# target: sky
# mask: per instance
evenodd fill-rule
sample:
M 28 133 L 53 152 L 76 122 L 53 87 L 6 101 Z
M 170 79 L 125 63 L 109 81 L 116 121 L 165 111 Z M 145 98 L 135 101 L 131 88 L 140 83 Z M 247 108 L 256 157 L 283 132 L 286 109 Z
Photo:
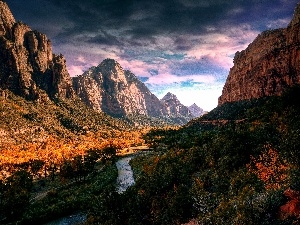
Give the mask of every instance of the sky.
M 37 30 L 45 34 L 52 42 L 54 54 L 64 54 L 67 61 L 67 67 L 71 76 L 80 75 L 89 68 L 97 65 L 107 58 L 111 58 L 117 60 L 123 68 L 132 71 L 158 98 L 162 98 L 168 91 L 175 94 L 182 103 L 188 106 L 195 103 L 208 112 L 216 107 L 230 69 L 233 65 L 233 58 L 235 53 L 244 49 L 264 30 L 286 27 L 292 18 L 294 10 L 298 2 L 297 0 L 83 0 L 6 0 L 17 21 L 22 21 L 30 26 L 33 30 Z

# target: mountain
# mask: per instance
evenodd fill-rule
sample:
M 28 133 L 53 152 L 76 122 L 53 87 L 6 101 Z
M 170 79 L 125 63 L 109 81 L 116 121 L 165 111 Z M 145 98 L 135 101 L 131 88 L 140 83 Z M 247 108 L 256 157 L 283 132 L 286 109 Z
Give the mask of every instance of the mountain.
M 148 88 L 140 81 L 137 78 L 134 74 L 129 71 L 124 70 L 118 62 L 112 59 L 106 59 L 96 67 L 92 67 L 82 75 L 73 78 L 73 86 L 77 94 L 87 105 L 96 110 L 101 111 L 113 116 L 122 117 L 134 114 L 155 117 L 166 115 L 166 109 L 156 96 L 150 92 Z
M 130 127 L 126 122 L 112 118 L 106 114 L 91 109 L 79 100 L 74 91 L 71 78 L 66 68 L 66 62 L 63 56 L 53 54 L 51 42 L 45 35 L 37 31 L 33 31 L 30 27 L 21 22 L 16 22 L 8 6 L 5 2 L 0 0 L 0 149 L 17 147 L 21 144 L 31 145 L 43 142 L 51 137 L 58 141 L 77 140 L 79 135 L 90 133 L 103 132 L 106 134 L 97 134 L 98 137 L 112 137 L 111 132 L 115 134 L 117 130 L 125 130 Z
M 189 109 L 189 110 L 193 116 L 194 117 L 199 117 L 204 114 L 204 110 L 198 106 L 194 103 L 195 104 L 193 104 L 187 108 Z
M 190 111 L 187 107 L 180 103 L 180 102 L 176 96 L 176 95 L 173 94 L 169 92 L 161 99 L 161 102 L 165 105 L 167 109 L 168 115 L 181 116 L 186 117 L 192 119 L 193 117 L 192 113 Z
M 127 70 L 124 70 L 118 62 L 112 59 L 106 59 L 96 67 L 91 68 L 83 74 L 73 78 L 73 87 L 76 93 L 85 104 L 98 111 L 104 112 L 115 117 L 129 117 L 133 119 L 132 115 L 138 116 L 157 117 L 168 119 L 172 118 L 175 121 L 181 124 L 185 123 L 193 117 L 188 108 L 180 103 L 176 96 L 170 93 L 169 93 L 160 101 L 133 73 Z
M 300 30 L 300 3 L 296 9 L 292 20 L 287 28 L 266 31 L 261 34 L 244 50 L 235 54 L 234 61 L 234 65 L 231 69 L 219 100 L 219 106 L 227 102 L 231 102 L 268 96 L 281 95 L 286 88 L 300 83 L 300 38 L 299 34 Z
M 50 98 L 75 98 L 75 93 L 72 87 L 71 79 L 66 68 L 66 63 L 64 57 L 61 55 L 56 55 L 52 53 L 51 41 L 43 34 L 37 31 L 33 31 L 29 26 L 21 22 L 16 22 L 9 8 L 5 2 L 0 1 L 0 59 L 0 89 L 8 89 L 16 94 L 31 100 L 44 101 Z

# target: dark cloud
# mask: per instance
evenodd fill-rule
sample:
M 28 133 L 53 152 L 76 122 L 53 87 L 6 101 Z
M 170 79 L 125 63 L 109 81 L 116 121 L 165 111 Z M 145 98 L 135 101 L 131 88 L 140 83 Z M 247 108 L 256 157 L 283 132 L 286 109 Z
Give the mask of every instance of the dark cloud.
M 260 28 L 261 24 L 268 24 L 266 21 L 289 16 L 297 1 L 267 0 L 216 0 L 212 1 L 204 0 L 144 0 L 140 1 L 136 0 L 89 0 L 85 1 L 79 0 L 27 0 L 25 4 L 23 0 L 6 0 L 17 16 L 21 18 L 31 25 L 39 28 L 44 24 L 54 23 L 59 29 L 56 30 L 57 34 L 51 33 L 54 37 L 64 38 L 68 38 L 80 33 L 89 32 L 94 32 L 100 29 L 111 30 L 125 30 L 119 35 L 128 35 L 128 39 L 148 39 L 155 35 L 199 34 L 205 32 L 208 26 L 221 27 L 225 24 L 237 24 L 250 22 Z M 178 49 L 186 50 L 188 46 L 182 45 L 178 45 Z M 43 30 L 47 30 L 46 26 Z M 106 41 L 101 38 L 104 43 Z

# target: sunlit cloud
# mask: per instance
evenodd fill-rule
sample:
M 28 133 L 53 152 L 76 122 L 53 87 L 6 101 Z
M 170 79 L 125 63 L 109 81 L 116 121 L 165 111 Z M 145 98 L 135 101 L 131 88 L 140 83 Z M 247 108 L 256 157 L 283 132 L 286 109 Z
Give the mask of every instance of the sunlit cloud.
M 214 32 L 204 35 L 198 36 L 199 44 L 187 51 L 187 56 L 192 58 L 201 59 L 207 59 L 214 64 L 222 67 L 228 69 L 233 66 L 233 57 L 236 52 L 245 49 L 255 38 L 259 33 L 259 31 L 252 30 L 250 26 L 246 25 L 225 29 L 220 32 Z
M 215 80 L 216 79 L 212 76 L 208 75 L 193 75 L 181 76 L 177 76 L 169 74 L 160 74 L 155 76 L 149 77 L 148 81 L 145 83 L 154 84 L 158 84 L 162 85 L 163 84 L 167 84 L 178 83 L 188 81 L 198 83 L 203 83 L 210 84 L 214 82 Z

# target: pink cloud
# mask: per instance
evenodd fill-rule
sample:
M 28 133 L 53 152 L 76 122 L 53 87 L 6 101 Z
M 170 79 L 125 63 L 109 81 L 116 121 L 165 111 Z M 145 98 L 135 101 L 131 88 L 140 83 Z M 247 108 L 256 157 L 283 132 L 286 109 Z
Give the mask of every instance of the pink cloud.
M 158 85 L 163 85 L 177 83 L 188 81 L 190 81 L 200 83 L 212 83 L 216 80 L 215 79 L 212 75 L 204 75 L 198 74 L 200 75 L 194 75 L 178 76 L 170 74 L 161 74 L 154 76 L 150 77 L 146 83 Z
M 79 75 L 83 74 L 84 70 L 84 67 L 83 66 L 79 66 L 71 65 L 72 66 L 68 66 L 68 71 L 71 76 Z
M 217 31 L 210 30 L 214 32 L 204 35 L 201 35 L 197 37 L 194 37 L 194 39 L 198 39 L 200 45 L 197 45 L 187 52 L 187 57 L 199 59 L 205 58 L 210 60 L 214 64 L 222 67 L 228 69 L 232 67 L 233 63 L 233 55 L 238 51 L 242 50 L 246 48 L 250 42 L 252 42 L 259 33 L 258 31 L 252 30 L 249 26 L 245 25 L 244 26 L 233 28 L 226 30 L 222 33 L 217 33 Z

